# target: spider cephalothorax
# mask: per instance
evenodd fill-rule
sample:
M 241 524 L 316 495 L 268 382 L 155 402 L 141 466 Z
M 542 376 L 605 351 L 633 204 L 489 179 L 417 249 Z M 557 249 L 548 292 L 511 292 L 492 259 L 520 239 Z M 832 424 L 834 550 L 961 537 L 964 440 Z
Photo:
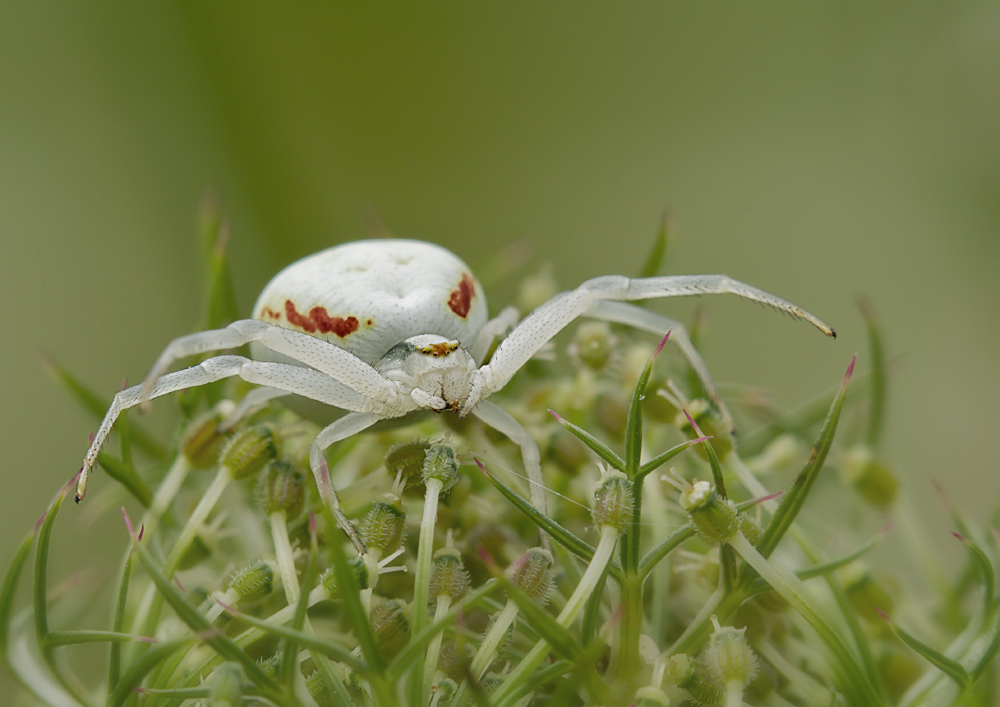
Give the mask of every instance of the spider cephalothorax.
M 254 319 L 237 321 L 225 328 L 188 335 L 170 342 L 142 384 L 117 394 L 86 455 L 76 499 L 84 497 L 88 475 L 116 419 L 123 410 L 171 392 L 236 375 L 261 386 L 250 393 L 237 409 L 244 411 L 271 398 L 294 393 L 350 412 L 323 429 L 311 445 L 310 462 L 322 497 L 360 550 L 364 550 L 352 525 L 341 514 L 322 453 L 329 445 L 358 433 L 376 422 L 424 409 L 472 414 L 519 445 L 536 507 L 545 512 L 546 502 L 538 448 L 529 433 L 509 414 L 485 399 L 499 390 L 546 343 L 579 315 L 625 324 L 663 336 L 668 330 L 725 421 L 733 423 L 701 360 L 680 323 L 627 302 L 660 297 L 731 293 L 766 304 L 807 321 L 832 337 L 832 328 L 792 303 L 722 275 L 685 275 L 633 279 L 617 276 L 597 277 L 549 300 L 518 323 L 518 312 L 509 307 L 490 320 L 484 292 L 466 264 L 448 251 L 432 244 L 406 240 L 373 240 L 333 247 L 288 266 L 265 287 L 254 308 Z M 214 357 L 186 370 L 167 373 L 176 359 L 251 344 L 252 359 L 230 355 Z M 495 339 L 510 330 L 487 363 L 483 360 Z

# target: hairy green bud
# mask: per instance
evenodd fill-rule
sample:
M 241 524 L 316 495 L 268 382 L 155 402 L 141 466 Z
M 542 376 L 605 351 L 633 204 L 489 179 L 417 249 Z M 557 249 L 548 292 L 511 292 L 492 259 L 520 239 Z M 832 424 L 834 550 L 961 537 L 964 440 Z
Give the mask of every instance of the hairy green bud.
M 381 558 L 393 553 L 398 549 L 404 536 L 406 516 L 405 511 L 399 499 L 394 497 L 389 501 L 375 501 L 363 520 L 361 528 L 361 534 L 366 546 L 370 552 L 377 552 Z
M 311 673 L 305 680 L 306 688 L 310 695 L 319 707 L 336 707 L 337 703 L 332 692 L 318 670 Z
M 191 466 L 196 469 L 205 469 L 217 465 L 220 451 L 226 443 L 227 435 L 219 431 L 219 426 L 223 419 L 222 413 L 217 410 L 212 410 L 198 416 L 188 424 L 181 439 L 180 446 L 181 451 Z
M 288 520 L 296 518 L 301 511 L 304 503 L 306 478 L 303 472 L 296 466 L 286 461 L 272 460 L 266 465 L 258 482 L 256 493 L 259 506 L 267 516 L 277 512 L 283 512 Z
M 385 466 L 390 476 L 394 478 L 399 474 L 408 486 L 415 483 L 421 476 L 427 452 L 431 446 L 428 441 L 418 439 L 399 443 L 391 447 L 385 456 Z
M 898 482 L 890 469 L 875 458 L 871 449 L 863 445 L 858 445 L 846 451 L 842 456 L 840 462 L 841 478 L 856 489 L 860 495 L 873 505 L 883 507 L 890 505 L 895 499 L 898 489 Z
M 252 564 L 236 571 L 228 583 L 228 590 L 233 592 L 237 595 L 239 604 L 243 606 L 251 605 L 259 602 L 266 598 L 273 591 L 274 570 L 266 561 L 258 560 Z
M 602 370 L 606 367 L 618 348 L 618 339 L 613 333 L 608 323 L 597 321 L 581 323 L 577 328 L 573 339 L 568 348 L 568 352 L 578 365 L 585 365 L 596 371 Z
M 740 514 L 732 502 L 719 496 L 709 481 L 698 481 L 683 491 L 680 497 L 680 505 L 687 511 L 701 534 L 711 542 L 724 543 L 740 530 Z
M 676 654 L 666 661 L 665 667 L 664 680 L 667 684 L 674 685 L 684 690 L 693 704 L 707 707 L 721 704 L 723 695 L 722 691 L 715 685 L 707 680 L 697 671 L 695 663 L 686 654 Z
M 542 548 L 531 548 L 524 553 L 506 569 L 506 577 L 523 592 L 540 606 L 545 606 L 551 598 L 554 591 L 554 582 L 551 569 L 553 562 L 553 557 L 550 552 Z
M 722 422 L 713 412 L 708 402 L 703 399 L 696 399 L 691 401 L 686 408 L 687 412 L 694 420 L 704 435 L 712 437 L 709 442 L 719 459 L 723 460 L 733 448 L 733 440 L 729 431 Z M 689 439 L 694 439 L 700 436 L 690 423 L 683 411 L 679 411 L 675 418 L 674 423 Z M 707 453 L 702 445 L 695 445 L 694 450 L 698 455 L 707 460 Z
M 239 480 L 253 476 L 263 469 L 265 465 L 277 456 L 277 440 L 273 431 L 267 426 L 261 425 L 239 431 L 233 436 L 220 454 L 219 464 L 229 469 L 234 479 Z
M 380 600 L 373 605 L 371 611 L 371 622 L 378 645 L 388 655 L 393 655 L 403 648 L 409 639 L 410 626 L 403 603 L 395 600 Z
M 616 470 L 609 470 L 601 479 L 594 493 L 591 511 L 592 518 L 598 527 L 610 526 L 623 533 L 631 523 L 633 511 L 632 487 L 631 483 L 624 474 Z
M 756 677 L 758 670 L 758 659 L 744 637 L 745 629 L 738 629 L 720 626 L 716 617 L 711 617 L 715 628 L 702 659 L 709 677 L 721 687 L 731 682 L 739 682 L 745 687 Z
M 438 480 L 442 485 L 441 493 L 442 495 L 452 488 L 458 479 L 458 464 L 455 458 L 454 450 L 451 446 L 438 444 L 427 450 L 422 469 L 422 478 L 425 484 L 432 479 Z
M 359 556 L 355 556 L 348 560 L 348 565 L 355 578 L 358 583 L 360 589 L 364 589 L 368 587 L 368 569 L 363 559 Z M 320 575 L 319 582 L 332 600 L 340 597 L 340 592 L 336 582 L 336 573 L 334 567 L 330 567 Z
M 459 553 L 451 548 L 443 548 L 435 552 L 429 585 L 429 599 L 434 603 L 440 596 L 447 596 L 454 602 L 462 596 L 468 589 L 470 582 L 469 574 L 464 567 Z

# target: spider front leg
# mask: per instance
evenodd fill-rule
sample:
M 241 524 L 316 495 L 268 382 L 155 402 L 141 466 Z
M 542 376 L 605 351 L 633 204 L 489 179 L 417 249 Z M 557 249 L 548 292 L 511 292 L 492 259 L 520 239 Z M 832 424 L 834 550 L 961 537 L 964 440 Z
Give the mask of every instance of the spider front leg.
M 520 314 L 516 307 L 508 306 L 495 317 L 484 324 L 477 335 L 469 351 L 477 366 L 482 363 L 494 340 L 514 327 L 518 322 Z
M 338 498 L 331 482 L 328 464 L 324 455 L 324 450 L 331 445 L 354 435 L 369 427 L 382 418 L 372 414 L 353 412 L 337 420 L 322 430 L 310 446 L 310 465 L 314 475 L 321 500 L 331 511 L 338 524 L 351 540 L 359 554 L 365 554 L 367 550 L 357 530 L 341 511 Z
M 834 330 L 816 317 L 798 306 L 774 295 L 732 279 L 724 275 L 682 275 L 632 279 L 620 276 L 605 276 L 588 280 L 575 290 L 562 293 L 539 307 L 524 319 L 498 347 L 489 363 L 481 367 L 473 377 L 472 388 L 465 409 L 470 409 L 481 399 L 501 389 L 526 362 L 547 342 L 572 321 L 586 312 L 596 302 L 602 300 L 629 301 L 665 297 L 728 293 L 762 303 L 809 322 L 829 336 L 836 337 Z
M 210 383 L 224 378 L 238 376 L 249 382 L 304 396 L 343 409 L 361 412 L 382 412 L 384 405 L 380 402 L 367 397 L 317 370 L 281 363 L 258 362 L 239 356 L 222 356 L 209 359 L 196 366 L 160 377 L 149 387 L 144 384 L 125 389 L 116 395 L 86 454 L 76 493 L 77 503 L 85 496 L 90 471 L 96 463 L 101 448 L 121 412 L 151 399 L 173 392 Z
M 683 325 L 679 322 L 630 303 L 605 300 L 598 300 L 589 307 L 584 316 L 627 325 L 653 333 L 662 338 L 670 331 L 670 341 L 676 344 L 701 383 L 705 393 L 718 410 L 726 427 L 731 433 L 735 435 L 735 422 L 721 397 L 702 358 L 693 345 Z
M 213 351 L 236 348 L 255 341 L 275 352 L 282 354 L 322 372 L 368 398 L 391 404 L 395 399 L 396 387 L 384 378 L 371 366 L 344 349 L 312 336 L 258 320 L 239 320 L 222 329 L 201 332 L 181 337 L 171 342 L 153 365 L 142 386 L 142 404 L 152 397 L 151 392 L 156 381 L 165 374 L 176 360 Z
M 470 412 L 484 423 L 502 433 L 517 445 L 521 449 L 522 460 L 529 482 L 529 492 L 532 503 L 538 510 L 547 515 L 547 503 L 546 490 L 540 464 L 540 453 L 537 445 L 526 429 L 504 410 L 491 402 L 482 399 Z

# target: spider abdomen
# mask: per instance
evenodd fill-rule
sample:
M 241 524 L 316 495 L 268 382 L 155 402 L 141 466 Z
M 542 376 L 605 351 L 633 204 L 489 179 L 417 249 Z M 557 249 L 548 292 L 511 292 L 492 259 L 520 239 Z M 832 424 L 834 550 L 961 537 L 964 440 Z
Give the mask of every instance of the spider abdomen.
M 487 306 L 482 288 L 466 264 L 450 252 L 436 245 L 411 240 L 387 239 L 354 242 L 334 247 L 300 260 L 285 268 L 264 288 L 253 309 L 254 317 L 282 327 L 305 332 L 348 350 L 369 363 L 374 363 L 399 342 L 416 335 L 433 333 L 460 342 L 463 347 L 470 347 L 487 318 Z

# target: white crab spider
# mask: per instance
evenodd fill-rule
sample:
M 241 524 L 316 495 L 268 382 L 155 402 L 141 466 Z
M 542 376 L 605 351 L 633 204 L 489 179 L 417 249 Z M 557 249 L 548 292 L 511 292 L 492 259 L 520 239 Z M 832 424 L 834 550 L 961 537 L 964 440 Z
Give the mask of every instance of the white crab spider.
M 538 448 L 529 433 L 505 411 L 485 399 L 502 388 L 538 350 L 580 315 L 626 324 L 672 338 L 702 381 L 705 389 L 731 427 L 731 418 L 681 324 L 626 301 L 725 292 L 758 301 L 807 321 L 831 337 L 836 333 L 819 319 L 790 302 L 722 275 L 686 275 L 631 279 L 619 276 L 597 277 L 552 298 L 517 324 L 518 312 L 511 306 L 489 321 L 484 292 L 466 264 L 442 247 L 411 240 L 370 240 L 336 246 L 287 266 L 266 286 L 254 307 L 254 319 L 237 321 L 225 328 L 183 336 L 169 343 L 142 384 L 117 393 L 87 453 L 77 489 L 77 501 L 81 500 L 99 451 L 120 412 L 158 396 L 234 376 L 265 387 L 251 391 L 241 409 L 281 395 L 297 394 L 350 412 L 320 431 L 310 449 L 310 463 L 322 498 L 353 541 L 363 550 L 354 528 L 340 512 L 323 453 L 328 446 L 364 430 L 380 420 L 396 418 L 419 409 L 470 414 L 503 433 L 520 447 L 534 505 L 544 512 L 547 507 Z M 254 360 L 234 355 L 219 356 L 175 373 L 166 373 L 176 359 L 251 344 Z M 513 327 L 486 364 L 482 361 L 496 337 Z

